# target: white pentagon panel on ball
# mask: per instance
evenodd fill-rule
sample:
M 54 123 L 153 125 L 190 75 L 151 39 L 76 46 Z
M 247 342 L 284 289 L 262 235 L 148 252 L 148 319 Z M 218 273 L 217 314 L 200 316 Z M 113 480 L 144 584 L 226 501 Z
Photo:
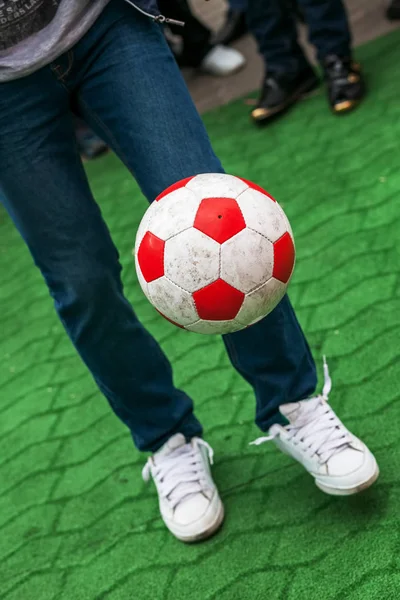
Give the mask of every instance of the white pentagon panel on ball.
M 165 196 L 159 201 L 154 202 L 156 209 L 150 222 L 149 229 L 152 233 L 161 239 L 166 240 L 192 226 L 194 222 L 201 200 L 190 190 L 185 187 L 183 187 L 173 191 L 169 194 Z
M 200 200 L 209 197 L 231 198 L 235 199 L 241 193 L 248 188 L 248 185 L 240 179 L 232 175 L 215 173 L 209 173 L 205 174 L 201 174 L 196 176 L 187 183 L 186 187 L 196 193 Z
M 148 285 L 144 277 L 140 268 L 138 259 L 136 253 L 135 258 L 135 264 L 137 277 L 141 288 L 143 292 L 149 300 L 148 289 Z
M 193 324 L 187 326 L 186 329 L 192 332 L 209 335 L 215 334 L 219 335 L 231 333 L 238 331 L 246 327 L 234 319 L 233 320 L 223 321 L 214 321 L 200 320 Z
M 184 290 L 163 276 L 156 280 L 147 284 L 148 292 L 148 296 L 154 307 L 166 317 L 178 324 L 184 326 L 195 322 L 199 319 L 191 293 Z
M 249 188 L 241 194 L 236 200 L 243 214 L 247 227 L 253 229 L 268 238 L 271 242 L 275 242 L 284 234 L 287 229 L 286 221 L 282 214 L 283 212 L 276 202 L 260 192 Z
M 196 229 L 190 228 L 168 240 L 165 245 L 164 264 L 165 274 L 167 278 L 188 292 L 194 292 L 217 280 L 219 276 L 220 246 L 217 242 Z
M 286 293 L 287 285 L 273 278 L 271 278 L 262 286 L 256 290 L 246 295 L 240 310 L 235 318 L 237 321 L 246 325 L 255 323 L 268 314 L 275 308 Z
M 135 248 L 134 252 L 137 254 L 140 244 L 149 228 L 150 223 L 156 210 L 155 201 L 151 204 L 150 204 L 143 216 L 139 225 L 136 235 L 135 244 Z
M 220 275 L 222 279 L 235 288 L 246 293 L 250 292 L 264 283 L 272 276 L 274 256 L 273 244 L 261 234 L 251 229 L 246 228 L 231 238 L 221 246 L 221 258 Z

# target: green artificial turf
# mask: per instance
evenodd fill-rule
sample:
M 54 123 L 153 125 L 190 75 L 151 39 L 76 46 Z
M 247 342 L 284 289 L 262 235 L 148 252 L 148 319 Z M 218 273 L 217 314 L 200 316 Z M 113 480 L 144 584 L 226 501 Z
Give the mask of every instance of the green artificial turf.
M 130 176 L 112 155 L 87 165 L 95 193 L 121 252 L 127 294 L 140 316 L 174 362 L 177 384 L 192 394 L 216 458 L 214 473 L 228 511 L 225 527 L 215 538 L 201 545 L 184 546 L 167 533 L 160 521 L 154 489 L 141 481 L 142 457 L 132 447 L 129 434 L 114 416 L 74 352 L 55 316 L 48 294 L 23 245 L 4 212 L 0 212 L 0 597 L 9 600 L 394 600 L 400 598 L 399 528 L 400 316 L 400 170 L 399 31 L 359 50 L 368 78 L 371 92 L 362 107 L 348 118 L 331 117 L 322 93 L 299 104 L 285 119 L 262 131 L 249 125 L 246 107 L 239 101 L 204 116 L 215 147 L 227 170 L 263 185 L 282 203 L 293 225 L 299 259 L 290 293 L 317 360 L 327 354 L 333 380 L 332 404 L 352 430 L 366 440 L 379 459 L 382 475 L 375 487 L 360 497 L 337 499 L 321 494 L 303 469 L 269 445 L 254 448 L 247 445 L 258 433 L 253 425 L 254 403 L 251 390 L 230 367 L 220 339 L 182 332 L 159 317 L 139 292 L 131 256 L 136 227 L 146 206 Z

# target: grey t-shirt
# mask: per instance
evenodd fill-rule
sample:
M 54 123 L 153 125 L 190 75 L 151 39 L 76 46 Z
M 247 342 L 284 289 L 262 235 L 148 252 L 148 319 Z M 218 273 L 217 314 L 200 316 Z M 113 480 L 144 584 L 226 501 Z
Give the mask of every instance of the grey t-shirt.
M 67 51 L 88 31 L 110 0 L 0 0 L 0 83 L 25 76 L 48 64 Z

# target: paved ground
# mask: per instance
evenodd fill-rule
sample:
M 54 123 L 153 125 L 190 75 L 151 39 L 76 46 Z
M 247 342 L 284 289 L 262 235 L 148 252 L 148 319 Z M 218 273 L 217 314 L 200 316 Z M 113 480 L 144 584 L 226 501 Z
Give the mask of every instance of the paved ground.
M 237 74 L 225 79 L 200 76 L 188 71 L 185 75 L 191 91 L 199 110 L 203 112 L 254 91 L 259 86 L 264 68 L 258 55 L 255 44 L 250 35 L 234 45 L 244 53 L 248 61 L 245 69 Z M 400 23 L 389 23 L 385 17 L 386 0 L 347 0 L 346 3 L 351 21 L 354 40 L 356 46 L 383 35 L 399 27 Z M 211 29 L 217 29 L 223 20 L 226 7 L 226 0 L 192 0 L 192 5 L 196 13 L 208 24 Z M 301 38 L 305 43 L 306 37 L 306 31 L 301 27 Z M 313 60 L 313 50 L 306 45 L 309 56 Z
M 371 93 L 364 105 L 349 118 L 337 119 L 329 114 L 321 94 L 305 101 L 281 122 L 262 132 L 249 126 L 241 101 L 214 111 L 204 117 L 216 149 L 230 172 L 243 175 L 266 187 L 283 205 L 292 223 L 297 244 L 298 260 L 291 295 L 317 360 L 326 352 L 333 377 L 332 403 L 351 429 L 366 439 L 377 455 L 383 473 L 377 485 L 361 498 L 331 499 L 320 493 L 300 467 L 268 445 L 256 448 L 247 445 L 258 434 L 253 425 L 254 402 L 251 390 L 230 368 L 219 338 L 201 337 L 180 331 L 155 314 L 138 289 L 130 254 L 135 230 L 146 206 L 131 178 L 112 155 L 87 166 L 94 190 L 121 253 L 127 294 L 142 319 L 164 347 L 176 367 L 176 382 L 192 394 L 216 456 L 215 476 L 227 508 L 227 522 L 220 534 L 206 544 L 186 548 L 167 534 L 159 518 L 154 491 L 140 480 L 143 458 L 132 449 L 129 435 L 114 417 L 75 354 L 55 316 L 52 304 L 27 252 L 4 213 L 0 211 L 0 357 L 0 596 L 6 600 L 183 600 L 398 600 L 400 585 L 398 507 L 400 454 L 398 441 L 400 364 L 399 359 L 400 297 L 399 170 L 400 108 L 398 93 L 400 35 L 396 33 L 362 49 L 360 53 L 369 74 Z

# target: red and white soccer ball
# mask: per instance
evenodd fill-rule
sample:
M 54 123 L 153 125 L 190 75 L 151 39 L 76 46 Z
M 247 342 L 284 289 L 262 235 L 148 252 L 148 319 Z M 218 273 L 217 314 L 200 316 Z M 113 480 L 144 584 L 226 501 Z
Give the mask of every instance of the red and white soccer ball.
M 138 229 L 135 246 L 135 259 L 138 278 L 143 291 L 151 303 L 166 319 L 190 331 L 205 334 L 224 334 L 242 329 L 260 320 L 273 310 L 285 294 L 294 267 L 295 255 L 293 236 L 289 222 L 281 207 L 269 194 L 256 185 L 237 177 L 224 174 L 202 174 L 181 181 L 168 188 L 148 208 Z

